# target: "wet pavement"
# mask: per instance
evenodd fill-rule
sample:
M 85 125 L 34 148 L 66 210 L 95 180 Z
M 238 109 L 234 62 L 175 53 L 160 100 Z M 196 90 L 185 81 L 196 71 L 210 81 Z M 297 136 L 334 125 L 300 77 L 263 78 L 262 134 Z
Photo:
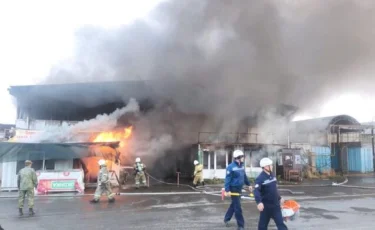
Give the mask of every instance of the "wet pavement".
M 36 216 L 18 218 L 16 193 L 0 193 L 0 197 L 12 195 L 14 198 L 0 198 L 0 225 L 6 230 L 22 230 L 81 229 L 99 230 L 114 229 L 236 229 L 234 218 L 229 228 L 223 226 L 223 217 L 229 205 L 229 198 L 222 201 L 219 193 L 222 185 L 206 186 L 205 190 L 214 194 L 177 194 L 157 195 L 148 193 L 174 192 L 178 193 L 185 192 L 194 192 L 191 188 L 184 186 L 162 185 L 161 184 L 137 190 L 132 188 L 115 192 L 125 192 L 130 195 L 116 196 L 117 202 L 110 205 L 103 196 L 101 203 L 93 205 L 89 203 L 93 190 L 89 189 L 84 196 L 59 197 L 47 196 L 38 196 L 35 201 Z M 371 176 L 349 177 L 348 187 L 332 186 L 326 181 L 308 184 L 304 186 L 294 185 L 280 185 L 281 195 L 287 199 L 296 199 L 302 206 L 299 218 L 292 222 L 287 222 L 289 229 L 300 229 L 304 230 L 315 229 L 325 230 L 366 229 L 374 229 L 373 222 L 375 215 L 375 189 L 362 189 L 354 186 L 375 187 L 375 178 Z M 242 201 L 246 225 L 246 229 L 257 229 L 258 213 L 255 204 L 252 200 L 246 199 Z M 289 191 L 304 193 L 297 195 L 292 195 Z M 269 229 L 276 229 L 272 220 Z
M 94 205 L 89 203 L 91 196 L 71 197 L 39 197 L 35 200 L 37 216 L 18 218 L 17 213 L 17 200 L 13 198 L 1 198 L 0 203 L 0 223 L 5 230 L 23 230 L 80 229 L 100 230 L 113 229 L 217 229 L 237 229 L 233 219 L 231 228 L 223 227 L 223 216 L 229 204 L 229 199 L 222 201 L 220 195 L 195 194 L 191 195 L 134 195 L 128 196 L 116 196 L 117 201 L 113 204 L 109 204 L 104 197 L 100 203 Z M 338 229 L 374 229 L 373 222 L 375 215 L 375 191 L 370 195 L 363 195 L 370 192 L 365 190 L 336 187 L 296 187 L 290 189 L 294 190 L 298 189 L 305 191 L 304 195 L 293 196 L 287 192 L 283 192 L 285 197 L 298 200 L 302 206 L 300 217 L 295 222 L 288 222 L 289 229 L 327 229 L 331 230 Z M 253 201 L 243 200 L 244 215 L 246 220 L 246 229 L 256 229 L 259 214 Z M 151 188 L 147 190 L 137 190 L 141 192 L 153 192 L 156 188 Z M 272 221 L 269 229 L 275 229 Z M 210 191 L 218 191 L 215 187 Z M 172 188 L 166 188 L 168 192 Z M 157 191 L 163 189 L 158 187 Z

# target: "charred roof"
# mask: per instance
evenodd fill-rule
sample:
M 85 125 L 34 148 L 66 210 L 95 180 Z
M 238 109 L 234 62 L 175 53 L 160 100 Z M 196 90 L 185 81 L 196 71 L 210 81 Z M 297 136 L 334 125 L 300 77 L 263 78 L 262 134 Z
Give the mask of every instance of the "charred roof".
M 117 102 L 120 101 L 126 101 L 132 97 L 139 100 L 142 99 L 152 97 L 152 91 L 144 81 L 123 81 L 121 82 L 97 82 L 85 83 L 63 84 L 30 85 L 20 86 L 11 86 L 8 90 L 11 95 L 17 98 L 17 101 L 21 103 L 33 104 L 42 103 L 50 101 L 55 101 L 65 103 L 71 103 L 78 106 L 89 107 L 95 107 L 99 105 Z

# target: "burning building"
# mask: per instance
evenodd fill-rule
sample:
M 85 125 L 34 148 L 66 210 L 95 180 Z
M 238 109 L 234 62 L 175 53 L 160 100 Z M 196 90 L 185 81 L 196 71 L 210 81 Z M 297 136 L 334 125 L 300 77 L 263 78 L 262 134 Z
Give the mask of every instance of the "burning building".
M 275 107 L 273 113 L 261 111 L 257 114 L 251 113 L 245 118 L 238 122 L 217 120 L 217 116 L 202 112 L 186 112 L 176 107 L 172 99 L 163 97 L 158 92 L 162 84 L 139 82 L 105 82 L 56 85 L 12 86 L 9 91 L 17 100 L 16 135 L 7 146 L 23 143 L 33 147 L 27 152 L 34 152 L 34 159 L 25 153 L 21 157 L 20 152 L 10 157 L 10 151 L 3 152 L 3 161 L 13 161 L 14 176 L 25 158 L 42 161 L 35 164 L 36 169 L 59 169 L 81 167 L 86 171 L 86 181 L 91 183 L 96 175 L 96 158 L 103 157 L 124 165 L 130 165 L 137 156 L 142 158 L 153 174 L 162 178 L 176 176 L 176 172 L 180 172 L 182 176 L 190 177 L 193 169 L 192 161 L 199 159 L 204 165 L 204 178 L 223 178 L 225 174 L 225 168 L 231 160 L 231 153 L 234 149 L 239 148 L 245 150 L 248 168 L 255 168 L 260 157 L 274 152 L 279 147 L 286 145 L 286 133 L 281 134 L 274 131 L 273 126 L 265 120 L 275 120 L 280 129 L 295 111 L 296 107 L 283 105 Z M 55 150 L 43 150 L 46 145 L 64 146 L 70 154 Z M 85 145 L 78 153 L 74 150 L 78 144 Z M 275 114 L 284 120 L 277 120 Z

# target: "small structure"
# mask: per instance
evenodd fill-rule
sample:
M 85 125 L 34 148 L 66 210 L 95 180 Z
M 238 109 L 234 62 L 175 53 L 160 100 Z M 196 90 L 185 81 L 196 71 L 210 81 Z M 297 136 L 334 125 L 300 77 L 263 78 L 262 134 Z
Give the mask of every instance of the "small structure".
M 373 133 L 373 125 L 361 125 L 357 120 L 350 116 L 344 115 L 337 116 L 329 117 L 292 122 L 290 130 L 290 136 L 291 146 L 294 143 L 303 143 L 309 147 L 305 148 L 305 151 L 312 153 L 312 157 L 315 158 L 316 167 L 321 167 L 321 159 L 329 157 L 332 169 L 344 173 L 344 174 L 352 172 L 372 172 L 374 169 L 373 159 L 374 161 L 374 140 L 369 133 Z M 327 156 L 327 151 L 330 154 Z
M 97 155 L 99 151 L 95 151 L 95 148 L 100 148 L 106 146 L 115 150 L 119 144 L 118 142 L 110 143 L 45 143 L 22 143 L 0 142 L 0 162 L 2 162 L 2 167 L 1 190 L 11 191 L 12 190 L 17 190 L 17 174 L 20 169 L 24 167 L 24 160 L 33 160 L 33 168 L 39 173 L 38 175 L 43 176 L 46 174 L 61 176 L 60 181 L 64 177 L 75 175 L 82 180 L 76 183 L 81 184 L 85 181 L 76 170 L 81 170 L 83 175 L 86 176 L 90 173 L 96 175 L 96 173 L 91 173 L 92 169 L 87 168 L 88 164 L 84 161 L 97 157 L 108 159 L 108 156 Z M 109 158 L 109 160 L 115 162 L 115 153 L 113 159 Z M 98 171 L 98 166 L 93 169 Z M 84 189 L 81 185 L 79 189 Z M 47 180 L 52 178 L 43 178 Z M 57 181 L 58 178 L 53 178 Z

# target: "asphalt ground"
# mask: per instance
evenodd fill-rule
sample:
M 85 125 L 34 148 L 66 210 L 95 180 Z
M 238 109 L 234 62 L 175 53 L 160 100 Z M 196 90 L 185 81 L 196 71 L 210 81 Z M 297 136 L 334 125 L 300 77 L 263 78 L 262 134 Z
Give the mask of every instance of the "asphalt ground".
M 18 217 L 16 193 L 0 193 L 0 225 L 6 230 L 26 230 L 80 229 L 101 230 L 110 229 L 222 229 L 236 229 L 236 224 L 234 218 L 231 222 L 231 226 L 226 228 L 223 223 L 223 217 L 230 202 L 229 197 L 222 201 L 219 193 L 222 186 L 207 186 L 203 189 L 211 194 L 180 194 L 184 192 L 194 192 L 190 187 L 182 186 L 155 184 L 150 187 L 137 190 L 133 188 L 115 192 L 125 192 L 124 196 L 116 196 L 116 202 L 112 204 L 108 203 L 104 196 L 99 204 L 90 204 L 92 189 L 88 189 L 83 197 L 67 193 L 67 197 L 47 196 L 38 196 L 35 200 L 35 207 L 36 215 L 32 217 Z M 349 177 L 349 182 L 344 186 L 334 186 L 328 181 L 319 181 L 312 183 L 306 183 L 302 185 L 280 185 L 281 194 L 284 198 L 297 200 L 301 205 L 301 211 L 299 216 L 295 221 L 286 223 L 290 229 L 300 229 L 304 230 L 315 229 L 339 230 L 352 229 L 375 229 L 374 219 L 375 215 L 375 187 L 375 178 L 371 176 L 359 177 Z M 257 229 L 257 225 L 259 213 L 254 202 L 249 199 L 244 199 L 242 203 L 246 225 L 246 229 Z M 276 229 L 272 220 L 269 229 Z M 167 195 L 157 195 L 152 193 L 160 194 L 168 191 Z M 290 193 L 298 191 L 298 195 Z M 25 216 L 28 210 L 25 206 Z
M 231 222 L 231 227 L 226 228 L 223 223 L 223 218 L 230 201 L 227 197 L 223 202 L 220 195 L 199 194 L 163 195 L 134 195 L 116 196 L 116 203 L 112 204 L 108 203 L 104 197 L 99 204 L 89 204 L 90 196 L 80 196 L 62 197 L 40 196 L 36 198 L 35 205 L 36 217 L 18 217 L 17 198 L 0 198 L 0 223 L 5 230 L 12 230 L 33 229 L 37 230 L 68 229 L 88 229 L 92 230 L 121 229 L 236 229 L 236 224 L 234 218 Z M 375 191 L 337 187 L 299 187 L 295 186 L 287 189 L 305 191 L 304 195 L 292 195 L 286 191 L 281 194 L 288 199 L 296 199 L 302 206 L 299 218 L 292 222 L 287 222 L 289 229 L 331 229 L 375 229 L 373 222 L 375 215 Z M 243 208 L 246 225 L 246 229 L 257 229 L 257 223 L 259 214 L 253 201 L 249 200 L 243 200 Z M 136 191 L 141 193 L 154 192 L 153 188 Z M 272 220 L 269 229 L 276 229 Z M 216 192 L 216 187 L 210 189 Z

